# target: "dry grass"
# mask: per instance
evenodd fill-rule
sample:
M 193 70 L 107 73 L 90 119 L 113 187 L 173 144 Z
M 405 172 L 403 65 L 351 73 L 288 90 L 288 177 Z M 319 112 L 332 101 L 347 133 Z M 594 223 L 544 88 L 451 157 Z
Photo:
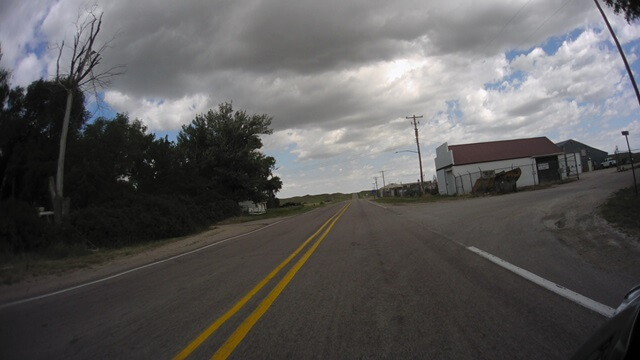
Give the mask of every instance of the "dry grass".
M 47 275 L 60 275 L 77 269 L 88 268 L 120 258 L 134 255 L 173 243 L 198 234 L 194 233 L 186 236 L 145 242 L 134 245 L 117 248 L 102 248 L 98 249 L 85 245 L 74 245 L 60 244 L 42 250 L 36 253 L 10 254 L 0 254 L 0 283 L 8 285 L 19 282 L 25 278 Z M 217 225 L 234 224 L 280 217 L 292 216 L 306 212 L 322 205 L 316 204 L 311 205 L 304 205 L 275 209 L 269 209 L 266 214 L 256 215 L 244 215 L 230 218 L 218 223 Z M 202 231 L 203 232 L 215 229 L 215 225 Z
M 640 196 L 636 195 L 633 187 L 629 187 L 615 192 L 600 208 L 600 212 L 603 218 L 621 230 L 634 237 L 640 238 Z
M 154 241 L 118 248 L 104 248 L 98 249 L 81 245 L 58 244 L 34 253 L 8 254 L 0 255 L 0 283 L 7 285 L 15 283 L 27 278 L 48 275 L 61 275 L 70 271 L 95 266 L 122 257 L 131 256 L 169 244 L 187 238 L 181 237 Z

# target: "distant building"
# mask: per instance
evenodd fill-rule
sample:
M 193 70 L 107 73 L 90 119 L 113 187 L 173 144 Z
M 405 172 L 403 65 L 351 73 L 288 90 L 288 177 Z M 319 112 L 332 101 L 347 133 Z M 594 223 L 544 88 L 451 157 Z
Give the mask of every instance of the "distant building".
M 622 151 L 618 150 L 618 151 L 613 154 L 608 156 L 614 159 L 615 159 L 618 166 L 624 165 L 631 164 L 630 158 L 631 159 L 633 159 L 636 163 L 640 157 L 638 152 L 632 152 L 632 156 L 627 152 L 629 151 Z
M 516 183 L 516 188 L 557 181 L 577 173 L 581 172 L 579 156 L 566 157 L 563 151 L 546 137 L 531 138 L 456 145 L 443 144 L 437 148 L 435 161 L 439 193 L 445 195 L 463 194 L 471 192 L 478 179 L 492 176 L 502 171 L 506 172 L 520 167 L 521 174 Z
M 384 197 L 412 197 L 421 196 L 420 182 L 416 182 L 412 183 L 407 183 L 401 184 L 391 183 L 379 189 L 379 196 Z M 424 181 L 424 187 L 425 193 L 431 193 L 438 185 L 431 181 Z
M 579 153 L 581 160 L 581 167 L 583 171 L 591 171 L 600 167 L 600 165 L 608 156 L 607 152 L 592 147 L 572 139 L 556 143 L 556 145 L 564 152 L 568 154 Z

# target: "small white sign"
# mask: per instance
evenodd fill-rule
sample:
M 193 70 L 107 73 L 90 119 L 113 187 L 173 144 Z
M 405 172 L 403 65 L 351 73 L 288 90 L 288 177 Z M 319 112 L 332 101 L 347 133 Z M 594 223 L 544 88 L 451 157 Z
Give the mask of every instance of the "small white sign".
M 547 163 L 541 163 L 537 165 L 538 170 L 548 170 L 549 168 L 549 164 Z

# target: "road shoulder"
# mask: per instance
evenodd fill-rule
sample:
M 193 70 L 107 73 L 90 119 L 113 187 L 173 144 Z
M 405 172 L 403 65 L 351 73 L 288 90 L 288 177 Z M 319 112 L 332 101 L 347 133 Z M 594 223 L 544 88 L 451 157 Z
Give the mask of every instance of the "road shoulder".
M 201 233 L 181 238 L 163 245 L 130 255 L 123 256 L 84 268 L 69 270 L 53 274 L 31 276 L 9 285 L 5 284 L 0 285 L 0 304 L 48 293 L 94 281 L 111 276 L 143 266 L 202 248 L 220 241 L 256 231 L 286 219 L 286 218 L 272 218 L 234 224 L 216 225 Z

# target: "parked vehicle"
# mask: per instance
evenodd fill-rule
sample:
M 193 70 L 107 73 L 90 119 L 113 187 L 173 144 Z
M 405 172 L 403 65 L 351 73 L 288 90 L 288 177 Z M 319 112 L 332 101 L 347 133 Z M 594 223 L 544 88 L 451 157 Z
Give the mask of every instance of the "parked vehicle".
M 616 166 L 616 160 L 612 158 L 606 158 L 601 164 L 601 165 L 603 168 L 607 168 Z

